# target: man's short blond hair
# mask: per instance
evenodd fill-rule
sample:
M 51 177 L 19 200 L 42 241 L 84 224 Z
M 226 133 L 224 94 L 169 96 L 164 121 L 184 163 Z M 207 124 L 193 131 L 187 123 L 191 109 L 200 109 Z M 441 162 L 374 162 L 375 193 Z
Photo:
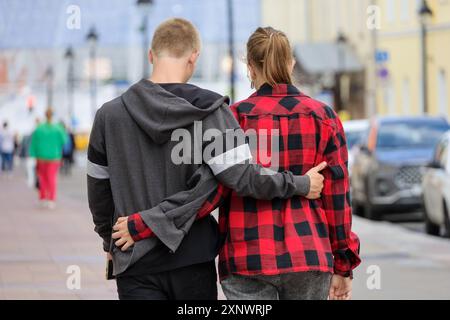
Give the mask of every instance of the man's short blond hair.
M 154 34 L 151 47 L 153 52 L 157 56 L 167 55 L 171 57 L 178 58 L 182 57 L 192 52 L 199 51 L 201 46 L 199 33 L 193 24 L 187 20 L 180 18 L 174 18 L 167 20 L 159 25 Z

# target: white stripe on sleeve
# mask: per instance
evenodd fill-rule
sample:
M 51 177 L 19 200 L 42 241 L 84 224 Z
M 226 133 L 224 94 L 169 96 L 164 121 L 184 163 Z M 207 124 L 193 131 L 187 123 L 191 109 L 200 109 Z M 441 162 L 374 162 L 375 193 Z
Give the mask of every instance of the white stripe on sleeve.
M 96 179 L 100 179 L 104 180 L 110 178 L 109 172 L 109 168 L 108 167 L 99 165 L 92 162 L 88 160 L 87 163 L 87 174 L 91 177 Z
M 252 160 L 251 152 L 248 144 L 244 144 L 237 147 L 211 159 L 207 163 L 210 167 L 213 172 L 216 176 L 228 169 L 238 164 L 243 163 L 248 160 Z

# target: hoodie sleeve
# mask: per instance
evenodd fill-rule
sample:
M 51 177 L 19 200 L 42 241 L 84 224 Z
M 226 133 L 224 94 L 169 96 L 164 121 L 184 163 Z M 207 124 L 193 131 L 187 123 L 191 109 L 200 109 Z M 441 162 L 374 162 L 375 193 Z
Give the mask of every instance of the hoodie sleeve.
M 205 144 L 202 151 L 204 160 L 211 169 L 217 179 L 225 186 L 233 190 L 241 197 L 250 197 L 263 200 L 271 200 L 277 198 L 287 199 L 297 195 L 305 196 L 309 193 L 310 181 L 308 176 L 296 176 L 289 172 L 278 173 L 262 167 L 256 164 L 250 164 L 252 157 L 250 149 L 245 135 L 227 104 L 225 104 L 203 120 L 204 139 L 210 141 Z
M 90 137 L 88 149 L 87 172 L 88 201 L 90 210 L 92 214 L 95 230 L 103 240 L 103 248 L 105 252 L 109 252 L 111 242 L 112 226 L 115 208 L 111 188 L 109 176 L 108 164 L 104 140 L 104 118 L 100 109 L 95 118 Z

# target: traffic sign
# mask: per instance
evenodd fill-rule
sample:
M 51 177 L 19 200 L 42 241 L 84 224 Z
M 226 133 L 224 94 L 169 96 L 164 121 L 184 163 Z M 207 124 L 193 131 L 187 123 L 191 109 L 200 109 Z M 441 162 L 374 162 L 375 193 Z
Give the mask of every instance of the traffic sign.
M 387 51 L 379 50 L 378 50 L 375 55 L 376 62 L 379 63 L 384 63 L 388 61 L 389 59 L 389 53 Z

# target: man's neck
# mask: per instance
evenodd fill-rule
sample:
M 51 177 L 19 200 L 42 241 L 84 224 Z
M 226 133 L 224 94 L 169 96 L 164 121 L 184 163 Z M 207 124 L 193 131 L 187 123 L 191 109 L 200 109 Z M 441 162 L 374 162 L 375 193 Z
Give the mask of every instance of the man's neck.
M 162 84 L 167 83 L 186 83 L 183 78 L 182 76 L 178 76 L 174 74 L 169 74 L 153 73 L 150 78 L 149 80 L 153 82 L 154 83 Z
M 155 83 L 185 83 L 187 82 L 185 73 L 183 69 L 184 66 L 176 63 L 161 63 L 163 64 L 158 66 L 154 65 L 152 74 L 149 80 Z

